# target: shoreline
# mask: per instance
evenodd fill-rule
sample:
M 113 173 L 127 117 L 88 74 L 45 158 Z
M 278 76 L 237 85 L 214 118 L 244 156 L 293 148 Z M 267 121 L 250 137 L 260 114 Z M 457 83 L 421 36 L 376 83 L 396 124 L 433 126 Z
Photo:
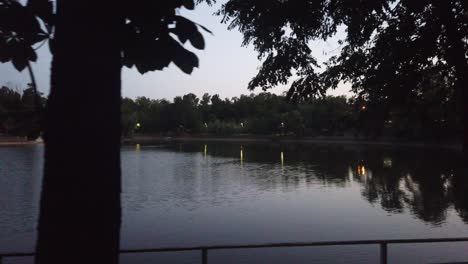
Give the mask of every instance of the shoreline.
M 284 144 L 331 144 L 335 145 L 339 144 L 348 145 L 383 146 L 408 147 L 433 148 L 451 149 L 461 151 L 462 147 L 460 143 L 439 143 L 415 141 L 380 140 L 372 140 L 358 139 L 343 137 L 331 137 L 315 138 L 305 137 L 301 138 L 285 137 L 281 138 L 277 137 L 261 136 L 257 137 L 253 136 L 247 137 L 235 137 L 197 136 L 165 137 L 155 136 L 136 136 L 133 138 L 124 138 L 121 145 L 142 144 L 150 144 L 166 142 L 219 142 L 242 143 L 256 143 L 263 144 L 267 143 Z
M 5 146 L 18 146 L 35 145 L 42 144 L 45 143 L 41 140 L 11 140 L 1 141 L 1 138 L 0 141 L 0 147 Z
M 172 137 L 150 136 L 134 136 L 136 137 L 122 139 L 122 145 L 145 144 L 156 144 L 172 142 L 216 142 L 239 143 L 250 143 L 267 144 L 271 143 L 276 144 L 306 144 L 351 145 L 374 146 L 414 147 L 423 148 L 434 148 L 449 149 L 461 151 L 462 147 L 460 143 L 441 143 L 414 141 L 383 140 L 373 140 L 357 139 L 346 137 L 305 137 L 301 138 L 287 137 L 257 136 L 247 136 L 249 137 L 235 136 L 230 137 L 228 136 L 223 137 L 209 136 L 188 136 Z M 43 144 L 43 141 L 0 141 L 0 147 L 5 146 L 21 146 Z
M 41 144 L 44 142 L 40 141 L 12 141 L 10 142 L 0 142 L 0 147 L 3 146 L 17 146 L 32 145 Z
M 34 140 L 29 140 L 25 137 L 17 136 L 12 136 L 0 135 L 0 146 L 14 146 L 19 145 L 17 146 L 25 145 L 29 145 L 42 144 L 43 142 L 42 138 L 40 137 Z

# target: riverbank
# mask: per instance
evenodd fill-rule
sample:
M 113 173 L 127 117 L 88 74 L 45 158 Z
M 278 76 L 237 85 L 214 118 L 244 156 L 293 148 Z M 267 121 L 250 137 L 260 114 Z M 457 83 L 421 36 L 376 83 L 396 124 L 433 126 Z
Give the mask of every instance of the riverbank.
M 394 140 L 388 139 L 374 140 L 356 139 L 352 137 L 290 137 L 268 136 L 255 136 L 251 135 L 245 136 L 232 136 L 228 137 L 208 136 L 189 136 L 169 137 L 138 135 L 131 138 L 125 138 L 121 141 L 123 145 L 143 144 L 143 145 L 167 143 L 168 142 L 220 142 L 243 143 L 248 143 L 252 144 L 256 143 L 263 144 L 273 143 L 278 144 L 328 144 L 357 145 L 410 147 L 433 148 L 440 148 L 461 151 L 461 144 L 457 143 L 437 143 L 431 142 L 409 141 Z M 15 139 L 9 138 L 8 140 L 0 138 L 0 146 L 14 146 L 42 144 L 43 140 L 36 140 L 32 141 L 24 139 Z
M 42 144 L 42 142 L 31 141 L 27 141 L 25 142 L 0 142 L 0 147 L 3 146 L 16 146 L 31 145 Z
M 357 145 L 393 146 L 408 147 L 439 148 L 458 150 L 461 150 L 461 144 L 457 143 L 449 143 L 445 142 L 439 143 L 415 141 L 406 141 L 391 139 L 380 139 L 376 140 L 356 139 L 353 137 L 298 137 L 262 136 L 254 136 L 250 135 L 242 136 L 220 137 L 216 136 L 190 136 L 168 137 L 152 136 L 140 135 L 124 139 L 122 143 L 125 145 L 140 144 L 157 144 L 167 142 L 221 142 L 244 143 L 266 143 L 289 144 L 334 144 Z
M 42 139 L 40 138 L 36 140 L 29 140 L 25 137 L 11 136 L 0 136 L 0 146 L 7 146 L 24 145 L 28 145 L 39 144 L 43 143 Z

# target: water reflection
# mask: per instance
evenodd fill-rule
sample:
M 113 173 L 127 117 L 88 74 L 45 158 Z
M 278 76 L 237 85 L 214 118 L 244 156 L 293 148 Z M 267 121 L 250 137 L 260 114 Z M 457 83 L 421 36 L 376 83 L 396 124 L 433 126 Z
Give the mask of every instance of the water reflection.
M 425 222 L 435 226 L 443 224 L 447 216 L 447 210 L 452 206 L 464 222 L 468 223 L 467 181 L 463 175 L 463 168 L 459 154 L 445 150 L 434 150 L 360 147 L 356 146 L 305 146 L 290 144 L 286 145 L 218 144 L 210 143 L 211 155 L 219 157 L 240 157 L 240 165 L 245 163 L 245 152 L 249 153 L 248 162 L 252 164 L 261 164 L 259 169 L 265 171 L 260 175 L 250 171 L 250 176 L 255 183 L 266 189 L 281 186 L 288 188 L 298 188 L 318 182 L 324 186 L 332 186 L 344 188 L 356 185 L 360 187 L 362 196 L 369 204 L 378 205 L 387 212 L 399 214 L 408 213 Z M 280 171 L 276 172 L 274 165 L 278 153 L 280 157 Z M 191 152 L 194 147 L 189 144 L 184 144 L 184 151 Z M 289 152 L 288 165 L 284 161 L 285 150 Z M 235 155 L 233 149 L 240 151 Z M 282 175 L 278 179 L 275 175 Z
M 0 251 L 13 251 L 24 250 L 28 251 L 34 249 L 34 240 L 24 242 L 22 238 L 26 236 L 31 236 L 35 231 L 38 209 L 38 201 L 40 193 L 41 183 L 40 175 L 35 174 L 31 176 L 31 171 L 42 171 L 42 161 L 43 149 L 41 145 L 37 146 L 13 147 L 0 147 Z
M 437 156 L 414 156 L 411 158 L 402 156 L 400 152 L 399 157 L 395 157 L 395 162 L 388 158 L 384 160 L 383 167 L 376 164 L 377 158 L 368 157 L 369 163 L 369 169 L 374 177 L 367 177 L 361 182 L 362 186 L 362 195 L 369 202 L 373 204 L 379 204 L 384 209 L 390 212 L 396 212 L 400 213 L 408 211 L 416 217 L 430 224 L 437 225 L 443 224 L 447 216 L 447 210 L 459 202 L 454 195 L 453 181 L 457 178 L 463 177 L 461 170 L 463 166 L 455 160 L 448 160 L 440 155 L 432 153 Z M 457 210 L 461 218 L 466 222 L 465 214 L 467 208 L 458 207 Z M 464 192 L 468 189 L 460 184 L 457 186 Z M 458 169 L 457 177 L 453 172 Z
M 365 178 L 367 177 L 366 170 L 364 165 L 359 165 L 357 168 L 358 175 L 362 177 L 366 177 Z
M 280 154 L 281 166 L 284 167 L 284 153 L 282 150 Z
M 387 239 L 468 236 L 468 209 L 468 181 L 458 154 L 450 151 L 374 147 L 286 144 L 235 144 L 199 142 L 151 146 L 130 146 L 122 148 L 122 172 L 123 190 L 122 195 L 123 217 L 121 247 L 126 248 L 138 248 L 216 244 L 265 243 L 319 240 Z M 32 250 L 34 245 L 42 159 L 42 146 L 31 148 L 0 148 L 0 251 Z M 466 243 L 447 246 L 435 245 L 431 248 L 421 246 L 415 249 L 392 247 L 391 254 L 394 263 L 435 262 L 431 257 L 456 256 L 456 260 L 467 260 Z M 326 255 L 321 248 L 311 254 L 310 248 L 296 255 L 302 260 L 293 263 L 328 263 L 341 253 L 342 248 L 330 251 L 330 259 L 322 258 Z M 260 255 L 255 251 L 248 261 L 240 261 L 230 252 L 212 263 L 277 263 L 281 257 Z M 354 249 L 345 255 L 357 257 L 349 263 L 369 263 L 373 253 L 367 249 Z M 183 261 L 142 261 L 141 263 L 183 263 Z M 396 256 L 410 256 L 410 261 L 399 261 Z M 196 263 L 198 256 L 192 260 L 188 259 L 185 263 Z M 455 261 L 453 258 L 439 262 Z
M 240 163 L 242 166 L 244 158 L 243 151 L 243 146 L 240 146 Z

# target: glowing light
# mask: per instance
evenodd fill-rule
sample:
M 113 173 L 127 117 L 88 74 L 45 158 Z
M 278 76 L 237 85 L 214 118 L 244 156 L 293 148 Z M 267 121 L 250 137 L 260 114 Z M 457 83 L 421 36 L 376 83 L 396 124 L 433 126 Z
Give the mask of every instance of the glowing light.
M 392 159 L 389 157 L 385 158 L 383 160 L 383 167 L 386 168 L 391 168 L 392 166 Z
M 135 126 L 138 128 L 142 127 L 141 126 L 141 125 L 138 121 L 138 124 L 137 122 Z
M 207 154 L 207 146 L 205 143 L 204 148 L 204 155 L 206 158 Z
M 362 110 L 366 110 L 368 108 L 364 105 L 362 106 L 361 107 Z
M 285 165 L 284 164 L 284 154 L 282 150 L 280 154 L 281 166 Z
M 136 151 L 140 151 L 140 147 L 141 149 L 140 145 L 141 144 L 136 144 Z

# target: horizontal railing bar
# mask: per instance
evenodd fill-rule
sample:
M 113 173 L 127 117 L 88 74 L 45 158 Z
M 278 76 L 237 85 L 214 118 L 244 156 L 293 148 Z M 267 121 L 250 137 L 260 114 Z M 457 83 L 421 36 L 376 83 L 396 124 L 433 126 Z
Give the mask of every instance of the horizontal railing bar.
M 31 252 L 11 252 L 9 253 L 0 253 L 0 257 L 31 257 L 35 256 L 35 253 Z
M 448 242 L 461 242 L 468 241 L 468 236 L 463 238 L 442 238 L 420 239 L 404 239 L 382 240 L 366 240 L 344 241 L 334 241 L 312 242 L 298 242 L 282 243 L 260 244 L 234 245 L 199 246 L 193 247 L 174 247 L 160 248 L 138 249 L 131 249 L 121 250 L 121 254 L 130 253 L 158 252 L 167 251 L 187 251 L 204 250 L 202 249 L 211 250 L 234 249 L 257 248 L 291 247 L 325 246 L 342 245 L 355 245 L 378 244 L 386 243 L 389 244 L 418 243 L 425 243 Z
M 138 253 L 161 252 L 187 251 L 208 250 L 238 249 L 259 248 L 295 247 L 327 246 L 350 245 L 388 244 L 397 244 L 420 243 L 466 242 L 468 242 L 468 237 L 461 238 L 440 238 L 418 239 L 400 239 L 378 240 L 361 240 L 339 241 L 304 242 L 273 243 L 265 244 L 223 245 L 214 245 L 187 247 L 166 247 L 158 248 L 136 249 L 126 249 L 120 250 L 120 254 Z M 32 252 L 17 252 L 13 253 L 0 253 L 0 257 L 30 257 L 36 255 Z

